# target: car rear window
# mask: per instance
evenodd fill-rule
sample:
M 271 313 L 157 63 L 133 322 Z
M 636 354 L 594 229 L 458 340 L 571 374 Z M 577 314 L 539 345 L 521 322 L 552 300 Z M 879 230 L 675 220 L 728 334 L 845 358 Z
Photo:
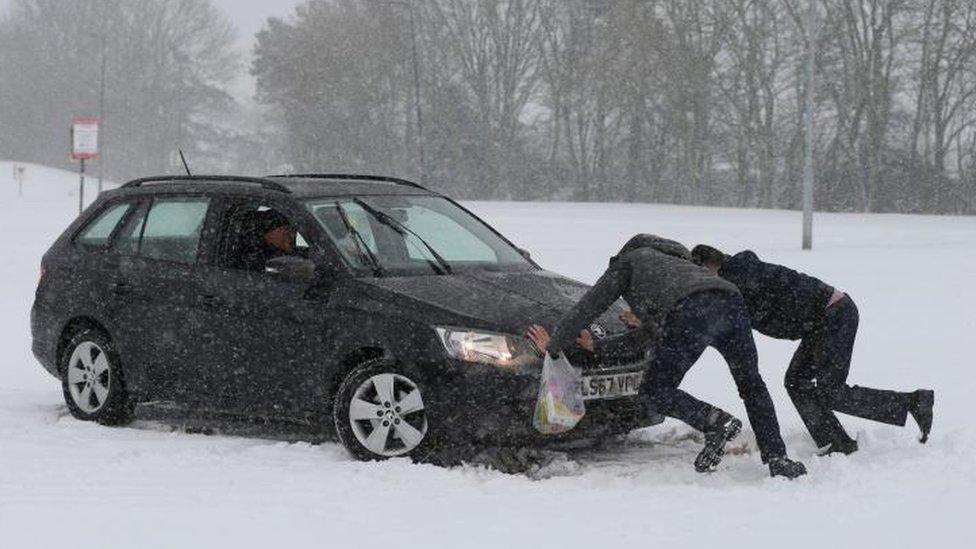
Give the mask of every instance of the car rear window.
M 132 206 L 132 203 L 121 203 L 110 206 L 100 214 L 93 220 L 80 232 L 75 241 L 78 244 L 86 248 L 106 248 L 109 244 L 109 240 L 116 227 Z

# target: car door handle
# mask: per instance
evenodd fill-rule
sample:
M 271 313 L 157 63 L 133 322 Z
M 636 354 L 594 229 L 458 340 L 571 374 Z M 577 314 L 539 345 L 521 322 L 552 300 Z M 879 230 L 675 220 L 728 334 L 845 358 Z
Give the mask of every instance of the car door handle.
M 122 295 L 128 293 L 131 289 L 125 280 L 116 280 L 112 285 L 112 292 L 118 295 Z

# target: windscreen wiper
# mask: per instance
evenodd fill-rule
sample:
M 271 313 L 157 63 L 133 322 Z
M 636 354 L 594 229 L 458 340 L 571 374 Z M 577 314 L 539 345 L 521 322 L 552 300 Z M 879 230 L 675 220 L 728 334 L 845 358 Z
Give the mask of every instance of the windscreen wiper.
M 353 201 L 379 221 L 392 229 L 402 236 L 408 233 L 413 236 L 422 243 L 434 258 L 436 263 L 428 261 L 438 274 L 453 274 L 453 270 L 449 263 L 426 241 L 415 232 L 388 214 L 373 207 L 359 198 L 355 198 Z
M 360 251 L 360 255 L 367 257 L 372 265 L 375 276 L 383 276 L 384 270 L 374 253 L 370 249 L 361 233 L 353 226 L 346 213 L 343 209 L 340 203 L 336 200 L 335 204 L 340 217 L 347 230 L 353 237 L 357 247 Z

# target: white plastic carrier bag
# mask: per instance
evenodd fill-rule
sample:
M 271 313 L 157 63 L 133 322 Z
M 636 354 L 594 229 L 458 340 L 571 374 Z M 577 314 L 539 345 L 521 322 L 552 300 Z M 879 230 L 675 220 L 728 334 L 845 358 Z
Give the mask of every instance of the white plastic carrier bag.
M 546 352 L 541 376 L 538 396 L 533 419 L 535 429 L 544 434 L 555 434 L 565 432 L 574 428 L 585 414 L 585 406 L 581 392 L 581 371 L 573 366 L 561 352 L 555 359 Z

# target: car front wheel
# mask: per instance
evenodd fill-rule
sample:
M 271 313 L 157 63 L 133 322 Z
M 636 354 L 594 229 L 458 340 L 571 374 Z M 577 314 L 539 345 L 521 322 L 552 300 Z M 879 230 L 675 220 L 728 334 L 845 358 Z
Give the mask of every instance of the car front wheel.
M 66 347 L 61 360 L 61 374 L 64 397 L 69 410 L 73 416 L 81 420 L 94 421 L 107 425 L 118 425 L 127 423 L 132 419 L 133 411 L 131 400 L 123 382 L 120 362 L 109 338 L 100 331 L 93 329 L 86 329 L 74 335 Z
M 361 460 L 379 460 L 406 455 L 420 460 L 433 447 L 432 424 L 422 386 L 414 378 L 383 361 L 377 360 L 365 363 L 353 369 L 341 384 L 335 396 L 333 414 L 336 430 L 342 443 L 352 455 Z

